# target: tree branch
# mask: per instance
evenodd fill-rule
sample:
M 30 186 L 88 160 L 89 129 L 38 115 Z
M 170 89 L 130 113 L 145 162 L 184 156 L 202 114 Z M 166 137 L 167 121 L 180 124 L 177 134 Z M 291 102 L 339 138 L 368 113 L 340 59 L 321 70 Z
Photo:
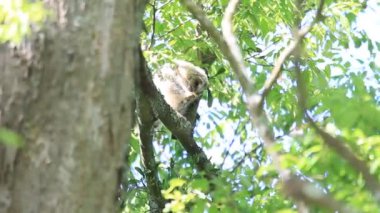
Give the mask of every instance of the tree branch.
M 215 176 L 215 169 L 214 165 L 210 162 L 203 150 L 197 144 L 193 137 L 193 128 L 190 122 L 184 117 L 175 111 L 167 104 L 162 95 L 157 89 L 154 84 L 152 78 L 151 74 L 148 69 L 147 65 L 140 49 L 141 64 L 140 77 L 141 85 L 141 89 L 142 93 L 146 96 L 149 101 L 151 108 L 154 113 L 161 121 L 172 133 L 180 142 L 189 155 L 195 163 L 200 171 L 206 172 L 205 173 L 206 178 L 210 179 Z
M 156 21 L 156 14 L 157 10 L 156 5 L 156 0 L 154 0 L 153 3 L 154 4 L 150 4 L 152 7 L 152 32 L 150 42 L 149 48 L 147 49 L 151 49 L 154 46 L 155 42 L 155 37 Z
M 137 112 L 139 120 L 138 122 L 139 128 L 139 133 L 141 150 L 141 154 L 145 177 L 148 191 L 149 191 L 149 204 L 151 212 L 162 212 L 165 206 L 166 202 L 161 192 L 162 187 L 160 181 L 158 177 L 157 166 L 155 159 L 154 153 L 154 149 L 152 141 L 153 136 L 152 127 L 155 120 L 152 110 L 151 110 L 149 101 L 146 98 L 141 92 L 138 92 L 137 103 Z
M 360 159 L 346 146 L 344 142 L 334 137 L 319 127 L 307 112 L 307 101 L 308 99 L 306 89 L 306 82 L 303 80 L 300 66 L 301 62 L 300 55 L 296 54 L 295 62 L 295 66 L 297 85 L 298 104 L 303 117 L 304 115 L 311 126 L 320 136 L 326 144 L 343 158 L 356 170 L 363 175 L 366 184 L 365 185 L 369 191 L 373 194 L 377 202 L 380 203 L 380 183 L 375 175 L 371 174 L 366 162 Z
M 342 157 L 356 170 L 363 175 L 365 181 L 365 185 L 370 192 L 371 192 L 378 203 L 380 203 L 380 185 L 376 176 L 371 174 L 366 162 L 360 159 L 346 146 L 344 142 L 332 136 L 319 127 L 317 125 L 312 119 L 309 115 L 306 115 L 310 124 L 321 137 L 326 144 L 337 153 Z
M 245 72 L 245 68 L 242 55 L 236 42 L 236 38 L 232 32 L 232 17 L 237 6 L 238 0 L 231 0 L 226 10 L 226 17 L 223 18 L 223 38 L 217 30 L 207 18 L 204 12 L 191 0 L 181 0 L 182 4 L 187 8 L 200 23 L 203 29 L 207 31 L 217 44 L 224 55 L 229 62 L 231 66 L 242 86 L 244 92 L 247 97 L 247 105 L 251 115 L 251 121 L 256 127 L 260 136 L 264 142 L 264 147 L 271 157 L 275 167 L 279 174 L 284 186 L 283 191 L 287 195 L 298 201 L 301 200 L 307 204 L 315 204 L 329 208 L 334 211 L 351 212 L 350 209 L 343 207 L 343 205 L 336 201 L 325 193 L 315 187 L 311 184 L 304 181 L 295 176 L 291 175 L 290 171 L 281 167 L 281 157 L 274 147 L 275 143 L 273 131 L 269 127 L 268 119 L 263 110 L 257 107 L 260 100 L 257 94 L 254 90 L 253 83 Z M 312 193 L 316 193 L 320 196 L 315 197 L 316 194 L 306 193 L 309 188 L 313 188 L 316 190 Z M 309 31 L 299 31 L 298 33 L 303 37 Z M 283 60 L 278 60 L 281 64 L 279 62 L 278 66 L 281 67 L 287 57 Z M 299 44 L 302 39 L 298 39 L 298 44 L 292 44 L 296 46 Z
M 316 11 L 315 17 L 310 25 L 307 26 L 297 31 L 294 36 L 294 41 L 292 41 L 290 45 L 287 47 L 285 49 L 280 55 L 277 59 L 272 70 L 270 77 L 268 78 L 264 84 L 263 88 L 261 90 L 261 96 L 258 105 L 258 107 L 262 108 L 266 97 L 269 93 L 272 87 L 280 76 L 282 71 L 282 67 L 286 60 L 287 60 L 304 38 L 307 33 L 309 33 L 313 26 L 321 19 L 322 15 L 322 11 L 324 3 L 324 0 L 321 0 L 318 7 Z
M 222 27 L 223 39 L 226 44 L 228 49 L 227 54 L 228 52 L 231 58 L 230 60 L 231 66 L 235 71 L 235 73 L 241 83 L 244 90 L 251 92 L 253 88 L 253 83 L 250 79 L 249 74 L 248 76 L 244 62 L 243 56 L 239 47 L 235 36 L 233 32 L 233 24 L 232 20 L 235 13 L 238 5 L 240 1 L 238 0 L 230 0 L 221 23 Z
M 335 199 L 314 186 L 314 185 L 302 180 L 296 176 L 292 176 L 288 179 L 284 180 L 283 184 L 282 184 L 285 194 L 300 202 L 300 201 L 307 205 L 311 205 L 311 204 L 329 209 L 333 210 L 335 212 L 350 213 L 357 212 L 350 208 L 349 208 L 336 201 Z
M 181 0 L 181 3 L 186 6 L 186 7 L 200 23 L 201 27 L 206 31 L 217 44 L 222 52 L 230 63 L 231 66 L 238 78 L 241 83 L 242 87 L 245 91 L 251 91 L 253 87 L 253 82 L 251 82 L 249 76 L 246 72 L 246 69 L 242 60 L 242 56 L 235 56 L 235 54 L 241 55 L 239 47 L 234 48 L 235 52 L 230 51 L 229 45 L 234 45 L 234 40 L 225 40 L 220 32 L 214 27 L 212 23 L 207 17 L 203 10 L 192 1 L 190 0 Z M 230 7 L 230 16 L 232 17 L 234 11 L 233 4 Z M 229 22 L 227 21 L 233 18 L 228 18 L 222 20 L 226 23 L 225 24 Z M 228 31 L 228 28 L 225 30 Z M 227 33 L 228 36 L 228 32 L 223 32 Z M 232 26 L 231 31 L 232 33 Z

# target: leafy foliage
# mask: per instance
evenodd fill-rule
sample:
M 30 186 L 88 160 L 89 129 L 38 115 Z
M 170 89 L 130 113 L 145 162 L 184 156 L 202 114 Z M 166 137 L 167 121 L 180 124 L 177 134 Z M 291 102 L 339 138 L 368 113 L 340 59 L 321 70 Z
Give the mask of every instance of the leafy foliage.
M 23 145 L 24 143 L 24 141 L 22 137 L 17 133 L 8 129 L 4 128 L 0 128 L 0 143 L 2 143 L 6 145 L 11 146 L 18 147 Z
M 219 176 L 211 182 L 217 187 L 210 193 L 208 181 L 199 174 L 179 144 L 170 137 L 170 133 L 164 127 L 156 131 L 156 155 L 158 159 L 159 176 L 163 184 L 163 194 L 170 201 L 164 210 L 179 212 L 296 212 L 295 203 L 281 194 L 278 175 L 272 166 L 272 162 L 263 149 L 262 142 L 249 122 L 249 117 L 240 86 L 218 48 L 205 32 L 200 29 L 196 20 L 175 0 L 151 0 L 145 12 L 145 25 L 146 31 L 142 36 L 142 43 L 150 66 L 155 69 L 175 58 L 185 59 L 207 69 L 210 82 L 210 89 L 213 99 L 212 107 L 206 107 L 206 94 L 199 110 L 201 117 L 196 128 L 195 136 L 210 158 L 221 170 Z M 379 5 L 374 1 L 343 0 L 345 1 L 327 1 L 323 11 L 324 19 L 314 27 L 304 40 L 301 67 L 307 91 L 308 100 L 307 107 L 310 114 L 327 132 L 343 140 L 356 155 L 365 160 L 376 177 L 380 177 L 380 128 L 380 85 L 379 64 L 374 60 L 379 58 L 380 39 L 369 36 L 360 26 L 358 18 L 373 10 L 379 11 Z M 284 72 L 271 91 L 265 102 L 265 110 L 269 117 L 277 138 L 277 149 L 284 154 L 282 161 L 283 166 L 290 169 L 301 178 L 314 184 L 325 192 L 331 193 L 334 198 L 361 212 L 376 212 L 380 208 L 371 195 L 364 187 L 363 177 L 356 171 L 339 155 L 327 147 L 321 139 L 300 115 L 293 62 L 289 60 L 283 67 Z M 248 0 L 242 2 L 234 18 L 235 32 L 256 88 L 261 88 L 271 71 L 275 60 L 292 39 L 292 31 L 297 17 L 302 17 L 302 26 L 311 23 L 317 2 L 313 0 L 303 1 L 303 11 L 297 11 L 294 0 Z M 140 190 L 134 192 L 126 202 L 129 210 L 136 212 L 143 212 L 147 210 L 147 192 L 145 188 L 144 178 L 139 165 L 138 147 L 135 143 L 132 147 L 130 162 L 131 170 L 129 182 Z M 228 0 L 205 0 L 200 1 L 210 20 L 219 28 Z M 311 206 L 311 212 L 325 212 L 322 206 Z
M 25 36 L 30 33 L 30 25 L 34 25 L 38 24 L 45 19 L 47 15 L 47 11 L 43 8 L 43 2 L 31 2 L 27 0 L 5 0 L 0 2 L 0 43 L 6 42 L 10 42 L 14 44 L 19 44 Z

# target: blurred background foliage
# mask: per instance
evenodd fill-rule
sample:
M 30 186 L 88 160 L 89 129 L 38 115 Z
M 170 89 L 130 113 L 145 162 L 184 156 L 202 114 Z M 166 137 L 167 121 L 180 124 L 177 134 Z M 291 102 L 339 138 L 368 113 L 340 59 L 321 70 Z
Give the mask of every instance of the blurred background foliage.
M 44 7 L 42 1 L 15 0 L 0 0 L 0 43 L 9 42 L 12 44 L 16 45 L 20 43 L 24 37 L 30 33 L 32 27 L 37 28 L 42 21 L 44 21 L 48 14 L 47 10 Z

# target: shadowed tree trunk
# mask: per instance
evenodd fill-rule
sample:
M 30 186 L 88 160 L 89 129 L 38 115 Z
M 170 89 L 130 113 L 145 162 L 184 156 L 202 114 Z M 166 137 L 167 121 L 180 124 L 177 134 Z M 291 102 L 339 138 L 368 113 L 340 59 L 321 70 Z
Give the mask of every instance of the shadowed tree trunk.
M 46 24 L 41 32 L 32 36 L 17 49 L 1 46 L 0 51 L 0 127 L 13 130 L 24 138 L 25 145 L 18 149 L 10 146 L 0 145 L 0 212 L 18 213 L 24 212 L 115 212 L 115 197 L 117 188 L 118 170 L 121 168 L 125 146 L 129 141 L 132 124 L 134 96 L 134 75 L 138 62 L 139 33 L 141 29 L 142 14 L 145 1 L 126 0 L 90 1 L 58 0 L 47 0 L 47 7 L 54 15 L 53 20 Z

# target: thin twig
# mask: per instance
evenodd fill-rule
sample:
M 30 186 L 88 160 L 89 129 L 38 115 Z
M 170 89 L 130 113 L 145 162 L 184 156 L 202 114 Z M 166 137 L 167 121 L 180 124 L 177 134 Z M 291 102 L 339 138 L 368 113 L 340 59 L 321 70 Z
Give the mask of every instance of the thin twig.
M 239 120 L 236 128 L 233 135 L 234 136 L 230 143 L 229 142 L 228 149 L 225 151 L 227 152 L 220 166 L 221 170 L 222 169 L 227 158 L 230 154 L 230 151 L 232 146 L 235 141 L 236 137 L 235 137 L 237 134 L 238 129 L 239 131 L 239 127 L 241 123 L 241 120 Z
M 148 49 L 150 49 L 154 46 L 155 42 L 155 37 L 156 21 L 156 14 L 157 10 L 156 5 L 156 0 L 154 0 L 153 3 L 154 4 L 150 4 L 152 7 L 152 11 L 153 9 L 152 14 L 153 12 L 152 17 L 152 32 L 151 37 L 150 41 L 151 39 L 150 45 Z
M 261 96 L 260 100 L 258 104 L 258 107 L 262 108 L 266 97 L 270 91 L 272 87 L 280 76 L 281 75 L 282 67 L 285 62 L 290 56 L 305 36 L 321 18 L 322 16 L 322 11 L 324 3 L 324 0 L 321 0 L 320 2 L 314 18 L 311 24 L 301 29 L 297 32 L 295 34 L 294 39 L 288 47 L 286 47 L 284 51 L 283 50 L 275 63 L 270 76 L 266 81 L 264 84 L 263 88 L 261 90 Z
M 194 19 L 189 19 L 187 20 L 186 20 L 181 23 L 175 27 L 167 31 L 162 34 L 157 36 L 157 40 L 159 40 L 166 36 L 171 34 L 173 32 L 177 30 L 183 26 L 183 25 L 192 20 Z
M 171 0 L 167 1 L 167 2 L 162 4 L 157 10 L 160 10 L 169 4 L 173 2 L 173 0 Z
M 262 148 L 262 144 L 258 144 L 255 148 L 248 152 L 245 152 L 243 157 L 241 158 L 239 162 L 236 163 L 232 170 L 232 174 L 233 173 L 245 162 L 246 158 L 257 152 L 258 149 L 261 148 Z

